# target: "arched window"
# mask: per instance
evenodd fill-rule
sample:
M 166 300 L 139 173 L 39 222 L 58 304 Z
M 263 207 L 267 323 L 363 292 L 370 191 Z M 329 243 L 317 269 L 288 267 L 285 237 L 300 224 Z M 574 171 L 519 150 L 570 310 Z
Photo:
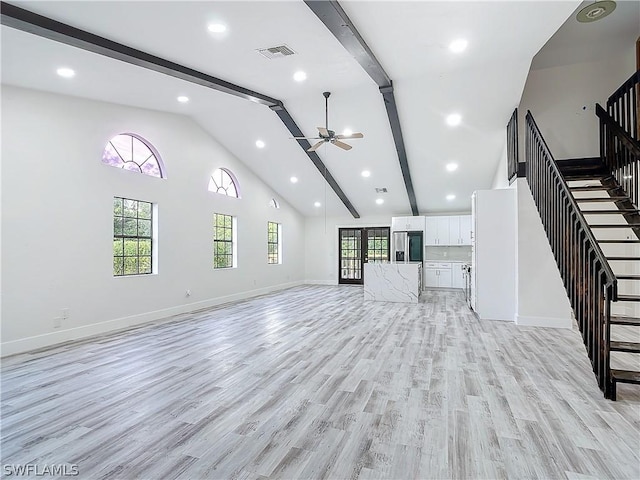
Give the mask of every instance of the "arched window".
M 123 133 L 112 138 L 107 144 L 104 150 L 102 158 L 102 162 L 108 165 L 160 178 L 165 178 L 164 167 L 158 153 L 152 145 L 138 135 L 127 133 Z
M 240 198 L 239 186 L 237 180 L 232 172 L 224 168 L 220 168 L 215 170 L 210 179 L 208 189 L 210 191 L 236 198 Z
M 275 198 L 272 198 L 270 202 L 269 201 L 269 206 L 276 209 L 280 208 L 279 204 Z

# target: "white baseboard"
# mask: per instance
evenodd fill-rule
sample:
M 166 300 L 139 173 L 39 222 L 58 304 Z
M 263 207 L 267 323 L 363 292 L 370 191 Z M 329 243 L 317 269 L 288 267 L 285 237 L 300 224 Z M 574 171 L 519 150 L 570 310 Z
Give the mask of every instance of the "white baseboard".
M 304 284 L 311 285 L 338 285 L 338 284 L 337 280 L 306 280 L 305 279 Z
M 154 321 L 163 320 L 170 320 L 174 316 L 208 308 L 218 305 L 250 298 L 280 290 L 286 289 L 301 285 L 306 282 L 299 281 L 285 283 L 205 300 L 154 311 L 138 314 L 74 328 L 57 331 L 2 343 L 0 347 L 0 356 L 4 357 L 57 345 L 63 343 L 83 339 L 94 336 L 126 329 Z
M 562 328 L 571 329 L 572 327 L 573 321 L 571 317 L 564 318 L 544 317 L 526 316 L 516 315 L 516 324 L 522 326 L 532 326 L 554 328 Z

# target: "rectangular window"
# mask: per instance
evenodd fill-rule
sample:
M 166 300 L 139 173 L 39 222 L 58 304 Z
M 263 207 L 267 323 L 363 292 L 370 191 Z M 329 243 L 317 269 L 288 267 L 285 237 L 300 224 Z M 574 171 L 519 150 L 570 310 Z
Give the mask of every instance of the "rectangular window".
M 268 240 L 267 244 L 268 248 L 268 264 L 279 264 L 282 262 L 281 255 L 281 225 L 277 223 L 273 222 L 268 222 Z
M 147 274 L 152 274 L 153 228 L 153 203 L 119 197 L 114 197 L 113 208 L 114 233 L 113 238 L 113 276 L 121 276 Z
M 234 238 L 233 231 L 233 217 L 229 215 L 214 213 L 214 268 L 230 268 L 234 267 L 234 247 L 233 242 Z

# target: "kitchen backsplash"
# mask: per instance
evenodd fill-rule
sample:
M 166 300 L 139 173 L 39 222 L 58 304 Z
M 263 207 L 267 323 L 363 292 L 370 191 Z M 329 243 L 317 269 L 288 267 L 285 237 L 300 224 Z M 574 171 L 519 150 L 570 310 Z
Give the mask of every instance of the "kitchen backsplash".
M 425 246 L 425 260 L 444 261 L 471 261 L 471 246 Z

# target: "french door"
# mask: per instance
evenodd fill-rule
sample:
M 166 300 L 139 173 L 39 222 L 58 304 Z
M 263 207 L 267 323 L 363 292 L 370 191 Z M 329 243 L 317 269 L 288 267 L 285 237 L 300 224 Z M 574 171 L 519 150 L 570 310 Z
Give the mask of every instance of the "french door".
M 390 227 L 384 227 L 376 228 L 370 227 L 363 228 L 339 228 L 339 284 L 358 284 L 362 285 L 364 280 L 364 269 L 363 265 L 369 261 L 388 261 L 390 249 Z

